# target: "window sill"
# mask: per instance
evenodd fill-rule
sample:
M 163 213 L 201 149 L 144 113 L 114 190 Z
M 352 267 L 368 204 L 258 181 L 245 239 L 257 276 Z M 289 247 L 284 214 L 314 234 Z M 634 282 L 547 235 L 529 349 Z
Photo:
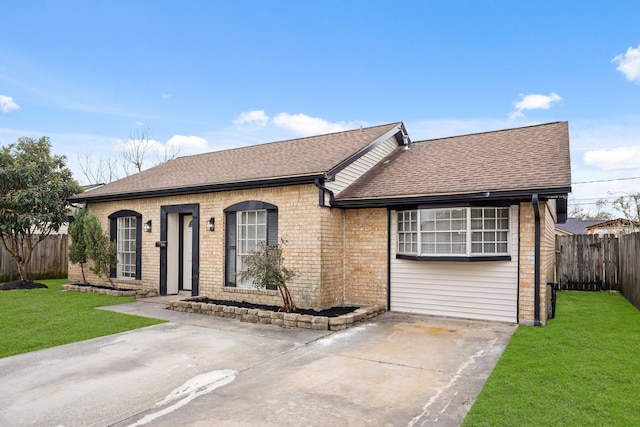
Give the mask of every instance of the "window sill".
M 511 261 L 511 255 L 480 256 L 474 256 L 470 257 L 464 256 L 421 256 L 411 255 L 397 254 L 395 259 L 400 259 L 418 261 L 443 262 L 482 262 L 505 261 Z
M 129 278 L 119 277 L 121 278 L 115 277 L 111 278 L 114 283 L 131 284 L 142 284 L 142 281 L 134 278 Z
M 233 287 L 229 286 L 223 287 L 223 291 L 226 292 L 240 294 L 266 295 L 276 295 L 278 294 L 277 290 L 260 289 L 254 288 Z

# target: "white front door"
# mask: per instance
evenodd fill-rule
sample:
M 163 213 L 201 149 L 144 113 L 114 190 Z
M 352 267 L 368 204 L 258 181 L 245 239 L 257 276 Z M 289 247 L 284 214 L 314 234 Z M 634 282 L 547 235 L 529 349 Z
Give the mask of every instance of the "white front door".
M 167 294 L 170 295 L 178 294 L 179 290 L 179 265 L 178 261 L 179 257 L 179 232 L 180 228 L 179 223 L 179 214 L 175 213 L 169 213 L 167 216 L 167 240 L 166 244 L 167 262 L 167 273 L 166 278 L 167 290 Z
M 192 254 L 193 244 L 193 218 L 190 214 L 183 217 L 183 254 L 182 259 L 183 263 L 182 268 L 183 275 L 182 286 L 182 290 L 192 290 L 192 276 L 193 258 Z

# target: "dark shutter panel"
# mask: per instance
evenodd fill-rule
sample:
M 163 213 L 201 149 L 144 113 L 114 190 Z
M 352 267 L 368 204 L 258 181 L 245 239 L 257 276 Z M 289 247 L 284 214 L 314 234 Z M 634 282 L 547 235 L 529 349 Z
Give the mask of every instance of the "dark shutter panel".
M 110 240 L 117 243 L 117 218 L 113 217 L 115 218 L 110 218 Z M 117 267 L 110 269 L 110 277 L 112 278 L 116 278 L 117 276 Z
M 267 245 L 278 245 L 278 213 L 277 209 L 267 209 Z
M 141 280 L 141 274 L 142 252 L 142 215 L 136 215 L 136 265 L 135 280 Z
M 236 287 L 236 248 L 237 244 L 236 231 L 237 233 L 236 224 L 236 212 L 227 212 L 225 215 L 225 286 Z
M 267 245 L 277 246 L 279 242 L 278 241 L 278 213 L 277 209 L 267 209 Z M 277 290 L 277 286 L 273 285 L 267 285 L 266 289 L 273 290 Z

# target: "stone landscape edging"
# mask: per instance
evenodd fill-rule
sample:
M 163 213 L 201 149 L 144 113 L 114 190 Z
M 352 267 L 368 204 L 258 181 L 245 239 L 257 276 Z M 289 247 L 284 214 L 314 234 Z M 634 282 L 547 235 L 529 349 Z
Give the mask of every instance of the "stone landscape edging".
M 268 310 L 254 309 L 192 301 L 178 300 L 170 302 L 169 309 L 179 312 L 184 312 L 214 316 L 234 319 L 244 322 L 274 325 L 284 327 L 291 327 L 318 330 L 340 331 L 372 318 L 386 311 L 385 307 L 375 306 L 360 307 L 350 313 L 335 317 L 317 316 L 305 314 L 278 312 Z
M 113 296 L 143 297 L 148 296 L 149 291 L 137 290 L 123 290 L 100 287 L 86 285 L 70 284 L 66 284 L 61 286 L 61 291 L 71 291 L 87 293 L 92 293 L 103 294 Z

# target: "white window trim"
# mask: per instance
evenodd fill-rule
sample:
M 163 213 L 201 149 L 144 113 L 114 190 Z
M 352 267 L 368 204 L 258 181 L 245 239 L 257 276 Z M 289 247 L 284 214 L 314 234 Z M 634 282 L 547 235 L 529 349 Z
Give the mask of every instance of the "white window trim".
M 116 218 L 117 224 L 117 236 L 116 240 L 117 250 L 117 256 L 118 260 L 116 277 L 123 279 L 136 279 L 136 259 L 137 255 L 136 248 L 137 240 L 136 236 L 137 218 L 134 216 L 125 216 Z M 127 239 L 123 236 L 124 228 L 126 221 L 130 225 L 126 227 L 133 236 Z M 129 247 L 133 246 L 133 250 L 124 250 L 125 243 L 129 245 Z M 128 259 L 133 259 L 132 263 L 125 262 L 125 255 L 128 255 Z M 125 267 L 128 267 L 125 275 Z
M 451 257 L 466 258 L 495 257 L 509 256 L 511 249 L 511 211 L 509 207 L 489 206 L 480 206 L 476 207 L 460 207 L 444 208 L 422 209 L 415 209 L 396 211 L 396 224 L 397 228 L 396 237 L 396 253 L 399 255 L 404 255 L 429 258 L 447 258 Z M 466 253 L 422 253 L 422 236 L 423 232 L 421 228 L 422 222 L 422 211 L 439 209 L 466 209 Z M 472 252 L 472 234 L 475 230 L 483 233 L 484 229 L 479 229 L 473 230 L 471 227 L 471 209 L 505 209 L 508 215 L 507 217 L 508 229 L 498 229 L 488 230 L 494 232 L 507 231 L 506 248 L 506 252 Z M 416 212 L 417 223 L 416 231 L 407 233 L 399 229 L 398 224 L 399 220 L 398 213 Z M 400 251 L 401 240 L 399 235 L 406 233 L 407 235 L 416 234 L 413 238 L 417 240 L 417 252 L 404 252 Z M 497 239 L 494 243 L 498 243 Z
M 267 223 L 268 221 L 266 209 L 260 209 L 256 210 L 245 210 L 236 212 L 236 273 L 238 274 L 242 271 L 241 266 L 243 265 L 242 258 L 243 256 L 248 255 L 249 252 L 241 252 L 241 240 L 247 241 L 251 240 L 255 242 L 256 246 L 260 243 L 266 244 L 267 240 Z M 263 224 L 264 228 L 264 239 L 255 238 L 251 239 L 247 238 L 241 239 L 241 228 L 246 226 L 247 224 L 241 221 L 242 216 L 250 212 L 261 213 L 264 215 L 264 224 L 257 223 L 248 225 L 258 226 Z M 251 278 L 243 281 L 237 280 L 237 287 L 244 288 L 253 288 L 254 284 Z

